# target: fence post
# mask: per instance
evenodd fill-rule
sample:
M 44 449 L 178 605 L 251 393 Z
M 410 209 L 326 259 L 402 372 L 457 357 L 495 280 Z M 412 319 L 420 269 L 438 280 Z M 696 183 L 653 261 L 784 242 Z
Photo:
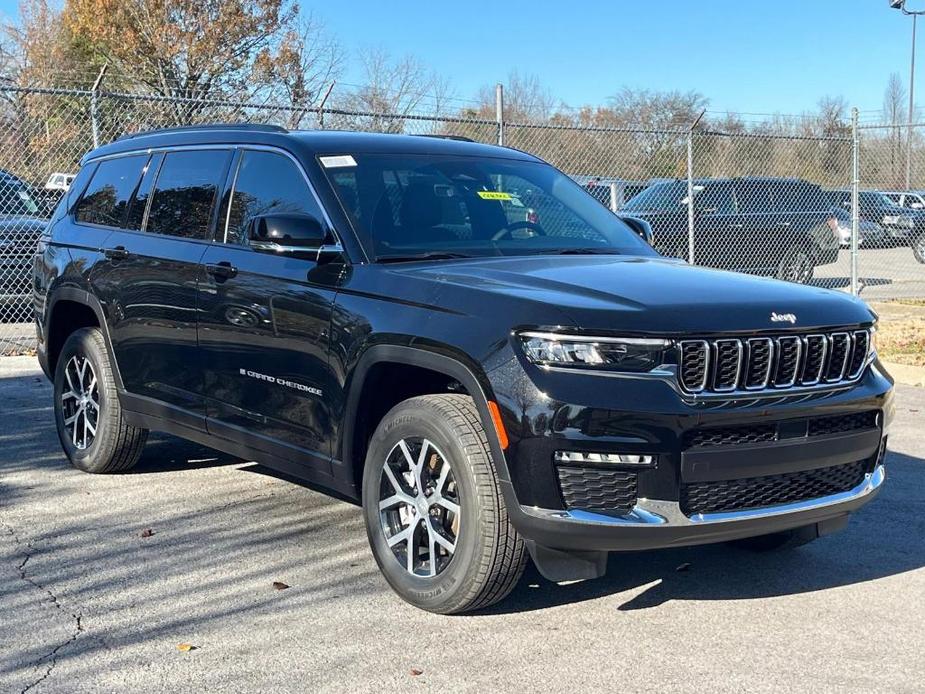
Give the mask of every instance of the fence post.
M 851 124 L 852 140 L 852 174 L 851 197 L 851 228 L 850 251 L 850 289 L 852 295 L 858 296 L 859 292 L 858 264 L 859 246 L 859 181 L 860 177 L 859 164 L 859 143 L 858 110 L 855 106 L 852 110 Z
M 103 79 L 108 67 L 108 61 L 102 67 L 91 89 L 91 97 L 90 108 L 93 148 L 99 147 L 99 117 L 98 108 L 99 90 Z
M 496 102 L 497 139 L 497 144 L 500 146 L 504 146 L 504 131 L 503 108 L 503 87 L 502 83 L 497 83 L 495 92 Z
M 688 246 L 688 261 L 692 266 L 695 262 L 695 254 L 694 245 L 695 241 L 694 228 L 694 197 L 693 174 L 693 143 L 694 131 L 692 127 L 688 132 L 687 139 L 687 206 Z

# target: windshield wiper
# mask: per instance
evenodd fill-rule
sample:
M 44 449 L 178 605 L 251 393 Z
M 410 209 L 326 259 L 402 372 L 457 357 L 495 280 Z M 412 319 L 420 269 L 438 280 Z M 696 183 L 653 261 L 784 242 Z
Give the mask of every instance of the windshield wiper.
M 409 262 L 425 260 L 436 260 L 453 259 L 472 258 L 473 256 L 461 253 L 445 252 L 428 252 L 416 254 L 398 255 L 385 256 L 377 259 L 377 263 L 388 263 Z

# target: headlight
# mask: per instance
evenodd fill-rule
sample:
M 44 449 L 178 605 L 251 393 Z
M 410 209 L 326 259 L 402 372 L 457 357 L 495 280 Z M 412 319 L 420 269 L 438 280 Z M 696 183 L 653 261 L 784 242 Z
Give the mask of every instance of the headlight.
M 585 367 L 635 373 L 649 372 L 664 363 L 667 350 L 671 347 L 671 340 L 613 337 L 602 337 L 535 332 L 524 332 L 519 335 L 524 352 L 530 361 L 539 365 Z

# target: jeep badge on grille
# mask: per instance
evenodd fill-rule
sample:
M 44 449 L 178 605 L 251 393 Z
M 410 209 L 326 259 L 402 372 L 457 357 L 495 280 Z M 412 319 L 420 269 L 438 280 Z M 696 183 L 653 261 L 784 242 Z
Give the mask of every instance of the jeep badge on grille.
M 796 315 L 792 313 L 786 313 L 780 314 L 772 311 L 770 318 L 771 322 L 788 322 L 795 325 L 797 319 Z

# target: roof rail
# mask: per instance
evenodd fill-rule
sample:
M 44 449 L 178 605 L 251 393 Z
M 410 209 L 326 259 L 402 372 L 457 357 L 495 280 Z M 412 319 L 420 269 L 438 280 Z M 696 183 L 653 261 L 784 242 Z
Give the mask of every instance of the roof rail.
M 125 140 L 150 135 L 192 131 L 211 130 L 239 130 L 257 132 L 289 133 L 288 130 L 279 126 L 267 124 L 239 123 L 218 123 L 216 124 L 211 124 L 180 126 L 160 129 L 155 129 L 126 134 L 119 137 L 117 141 Z
M 474 143 L 476 141 L 467 137 L 458 135 L 442 134 L 412 134 L 413 136 L 443 139 L 466 142 Z

